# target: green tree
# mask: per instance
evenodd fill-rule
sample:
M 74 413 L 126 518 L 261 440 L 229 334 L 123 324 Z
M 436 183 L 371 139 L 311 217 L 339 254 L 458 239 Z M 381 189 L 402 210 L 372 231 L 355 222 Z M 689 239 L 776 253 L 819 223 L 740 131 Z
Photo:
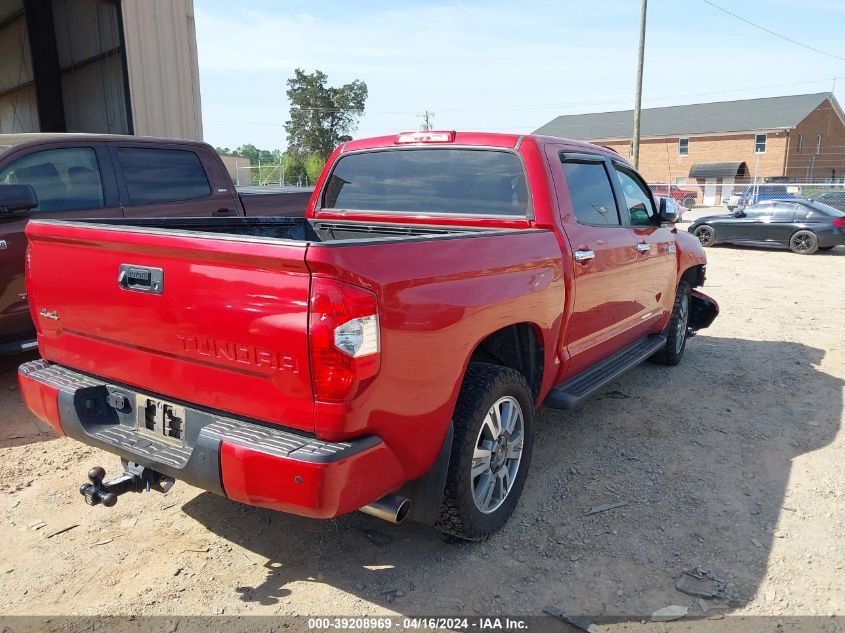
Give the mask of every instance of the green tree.
M 307 174 L 303 158 L 290 152 L 284 153 L 284 179 L 287 184 L 294 184 L 305 183 L 307 178 Z
M 305 170 L 308 180 L 308 184 L 312 185 L 316 184 L 326 162 L 324 158 L 314 152 L 306 157 L 304 163 Z
M 287 95 L 290 102 L 290 120 L 285 123 L 289 151 L 299 156 L 317 155 L 325 161 L 337 145 L 350 139 L 349 133 L 354 131 L 364 111 L 368 90 L 365 82 L 357 80 L 339 87 L 327 86 L 327 75 L 318 70 L 310 74 L 296 68 L 294 77 L 287 80 Z

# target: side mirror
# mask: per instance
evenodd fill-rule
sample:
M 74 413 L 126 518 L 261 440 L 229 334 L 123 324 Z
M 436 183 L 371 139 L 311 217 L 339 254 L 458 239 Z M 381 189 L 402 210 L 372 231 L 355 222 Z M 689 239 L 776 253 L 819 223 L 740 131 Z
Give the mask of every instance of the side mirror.
M 659 204 L 659 213 L 661 222 L 671 224 L 678 222 L 680 218 L 680 209 L 673 199 L 666 197 L 660 197 Z
M 29 217 L 32 209 L 38 206 L 38 200 L 35 191 L 31 185 L 25 184 L 0 184 L 0 220 L 7 218 L 13 218 Z

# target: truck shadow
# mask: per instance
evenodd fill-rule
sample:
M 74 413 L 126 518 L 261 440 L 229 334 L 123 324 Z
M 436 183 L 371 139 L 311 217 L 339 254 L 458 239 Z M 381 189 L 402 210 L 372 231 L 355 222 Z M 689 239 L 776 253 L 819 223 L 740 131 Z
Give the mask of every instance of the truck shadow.
M 0 448 L 25 445 L 58 437 L 51 427 L 37 419 L 27 408 L 24 404 L 19 391 L 17 377 L 17 369 L 20 364 L 39 358 L 37 351 L 24 354 L 10 355 L 0 355 Z
M 676 369 L 647 364 L 632 371 L 575 412 L 540 410 L 531 475 L 518 508 L 504 529 L 483 543 L 459 543 L 421 524 L 394 526 L 358 513 L 322 522 L 241 506 L 206 492 L 194 498 L 182 509 L 212 532 L 248 551 L 248 557 L 267 569 L 262 583 L 236 588 L 245 604 L 262 605 L 293 602 L 308 592 L 310 583 L 322 583 L 384 608 L 406 614 L 540 614 L 545 606 L 556 606 L 570 614 L 639 618 L 669 604 L 690 606 L 690 615 L 702 614 L 704 608 L 739 608 L 753 599 L 766 575 L 772 548 L 788 542 L 788 519 L 811 511 L 807 498 L 785 496 L 795 458 L 830 444 L 841 426 L 843 381 L 819 368 L 825 352 L 801 344 L 699 336 L 690 342 L 684 363 Z M 676 591 L 675 578 L 692 568 L 701 567 L 728 583 L 725 599 L 707 602 Z M 587 515 L 588 508 L 610 501 L 625 502 L 623 507 Z M 329 602 L 320 614 L 344 611 Z M 356 612 L 373 612 L 363 603 Z

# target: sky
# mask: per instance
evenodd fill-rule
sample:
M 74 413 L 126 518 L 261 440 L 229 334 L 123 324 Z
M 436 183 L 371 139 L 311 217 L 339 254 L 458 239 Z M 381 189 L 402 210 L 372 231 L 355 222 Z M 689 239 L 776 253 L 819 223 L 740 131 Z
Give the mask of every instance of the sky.
M 332 86 L 358 79 L 366 81 L 369 91 L 365 114 L 353 136 L 362 137 L 419 129 L 424 111 L 434 112 L 434 129 L 529 133 L 558 115 L 632 109 L 634 100 L 640 7 L 638 0 L 465 1 L 461 2 L 274 0 L 194 0 L 205 141 L 217 146 L 234 148 L 248 143 L 263 149 L 285 149 L 284 124 L 289 114 L 285 83 L 296 68 L 325 71 Z M 650 107 L 831 91 L 845 106 L 845 41 L 842 37 L 845 9 L 844 0 L 712 0 L 734 13 L 778 33 L 841 58 L 821 54 L 777 38 L 724 13 L 702 0 L 649 0 L 643 86 L 643 107 Z

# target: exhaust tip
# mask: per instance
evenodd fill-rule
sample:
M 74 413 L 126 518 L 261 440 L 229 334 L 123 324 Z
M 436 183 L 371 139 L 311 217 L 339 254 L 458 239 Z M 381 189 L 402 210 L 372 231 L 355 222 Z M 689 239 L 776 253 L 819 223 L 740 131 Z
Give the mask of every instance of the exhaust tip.
M 404 498 L 397 509 L 395 519 L 395 523 L 399 524 L 403 522 L 406 518 L 409 512 L 411 504 L 410 499 Z
M 408 498 L 395 494 L 390 494 L 366 506 L 360 508 L 360 511 L 367 514 L 386 521 L 396 524 L 402 523 L 408 515 L 411 503 Z

